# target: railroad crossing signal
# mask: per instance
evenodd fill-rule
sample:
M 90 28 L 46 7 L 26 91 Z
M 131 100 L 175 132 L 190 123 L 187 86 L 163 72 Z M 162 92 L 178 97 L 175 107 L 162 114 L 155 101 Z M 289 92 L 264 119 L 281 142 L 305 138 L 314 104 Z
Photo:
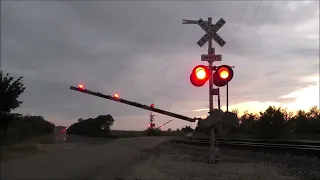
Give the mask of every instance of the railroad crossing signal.
M 190 81 L 194 86 L 198 87 L 202 86 L 207 82 L 211 75 L 210 74 L 210 70 L 207 66 L 201 65 L 199 65 L 195 67 L 192 71 L 190 75 Z
M 149 123 L 148 126 L 150 128 L 154 128 L 155 126 L 155 124 L 153 123 Z
M 212 76 L 213 82 L 213 84 L 219 87 L 225 86 L 228 82 L 232 80 L 234 74 L 232 68 L 230 66 L 226 65 L 222 65 L 218 67 L 217 67 L 215 72 L 214 72 Z
M 200 18 L 198 21 L 194 20 L 183 20 L 182 24 L 198 24 L 206 33 L 197 43 L 201 48 L 208 41 L 208 55 L 204 54 L 200 57 L 202 61 L 208 61 L 209 65 L 208 67 L 203 66 L 201 67 L 196 66 L 193 70 L 190 76 L 190 80 L 192 84 L 199 87 L 204 85 L 209 78 L 209 105 L 210 113 L 214 112 L 213 111 L 213 95 L 218 95 L 218 109 L 220 109 L 220 98 L 219 89 L 213 89 L 213 84 L 223 85 L 224 81 L 226 83 L 232 79 L 231 74 L 233 77 L 233 73 L 226 68 L 219 68 L 220 71 L 213 73 L 212 72 L 214 69 L 212 65 L 214 61 L 222 61 L 222 55 L 215 55 L 214 50 L 212 47 L 212 39 L 216 41 L 222 48 L 226 43 L 216 32 L 227 22 L 221 18 L 216 24 L 212 25 L 212 18 L 208 18 L 208 21 L 205 21 Z M 215 143 L 211 143 L 210 157 L 210 162 L 214 162 L 216 158 L 215 155 L 217 151 L 212 151 L 213 149 L 218 150 L 214 146 Z M 210 136 L 211 142 L 215 142 L 216 140 L 215 133 L 215 129 L 212 126 Z M 197 70 L 201 70 L 199 74 Z M 204 121 L 209 122 L 209 119 Z M 220 76 L 214 78 L 213 76 Z M 214 79 L 217 79 L 215 83 Z
M 198 25 L 207 33 L 196 43 L 201 47 L 210 39 L 214 39 L 222 48 L 226 43 L 217 33 L 217 32 L 226 22 L 224 19 L 220 18 L 220 19 L 215 25 L 209 24 L 205 21 L 200 18 L 198 21 Z

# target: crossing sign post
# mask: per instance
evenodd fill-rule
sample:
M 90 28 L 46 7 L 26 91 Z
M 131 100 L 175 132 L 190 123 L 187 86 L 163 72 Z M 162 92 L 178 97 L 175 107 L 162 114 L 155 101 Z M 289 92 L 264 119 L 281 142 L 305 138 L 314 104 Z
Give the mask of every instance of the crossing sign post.
M 223 18 L 219 18 L 221 19 L 217 22 L 218 23 L 212 24 L 212 19 L 210 16 L 207 21 L 204 20 L 200 18 L 199 20 L 183 20 L 182 24 L 196 24 L 200 26 L 206 33 L 197 43 L 201 48 L 207 41 L 208 43 L 208 54 L 202 54 L 201 57 L 201 61 L 207 61 L 209 64 L 210 75 L 211 75 L 209 79 L 209 111 L 210 115 L 208 116 L 212 116 L 212 112 L 214 112 L 213 105 L 213 96 L 216 95 L 218 96 L 218 102 L 219 106 L 218 109 L 220 109 L 220 97 L 219 88 L 213 89 L 213 81 L 212 74 L 214 69 L 213 64 L 213 62 L 218 61 L 222 61 L 222 55 L 215 55 L 215 50 L 212 46 L 212 40 L 213 40 L 221 47 L 223 47 L 226 43 L 217 33 L 217 32 L 226 22 Z M 210 157 L 209 161 L 214 162 L 218 160 L 219 154 L 219 149 L 216 145 L 215 128 L 212 126 L 210 126 L 211 130 L 210 141 Z

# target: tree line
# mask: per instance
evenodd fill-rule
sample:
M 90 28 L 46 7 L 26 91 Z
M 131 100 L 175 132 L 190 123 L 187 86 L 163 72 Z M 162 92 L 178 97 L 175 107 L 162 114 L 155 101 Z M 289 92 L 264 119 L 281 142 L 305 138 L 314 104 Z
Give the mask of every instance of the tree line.
M 113 117 L 109 114 L 105 115 L 100 115 L 95 118 L 81 119 L 83 118 L 78 119 L 78 122 L 75 123 L 68 127 L 67 132 L 68 134 L 72 134 L 90 136 L 94 136 L 99 137 L 104 136 L 108 136 L 110 131 L 110 126 L 112 126 L 114 122 L 114 121 Z
M 309 136 L 320 137 L 320 111 L 319 107 L 315 106 L 312 107 L 307 111 L 300 110 L 295 113 L 291 111 L 289 111 L 285 108 L 270 106 L 263 112 L 256 114 L 250 113 L 246 111 L 239 117 L 239 124 L 235 127 L 230 128 L 222 127 L 223 131 L 228 135 L 234 137 L 239 137 L 244 136 L 250 138 L 264 138 L 277 139 L 287 137 L 297 137 L 295 138 L 303 137 L 307 135 Z M 204 128 L 204 130 L 197 127 L 195 132 L 207 132 Z M 233 110 L 233 113 L 239 114 L 237 110 Z

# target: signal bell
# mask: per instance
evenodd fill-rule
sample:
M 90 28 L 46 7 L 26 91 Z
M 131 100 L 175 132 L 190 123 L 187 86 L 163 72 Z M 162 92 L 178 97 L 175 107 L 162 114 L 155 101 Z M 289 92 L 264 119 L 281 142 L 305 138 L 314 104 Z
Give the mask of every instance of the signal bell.
M 210 71 L 208 67 L 203 65 L 199 65 L 197 66 L 193 69 L 191 74 L 190 77 L 190 81 L 194 86 L 199 87 L 203 86 L 207 81 L 210 77 Z
M 217 68 L 213 74 L 212 76 L 213 82 L 213 84 L 219 87 L 225 86 L 228 82 L 232 80 L 234 74 L 232 68 L 230 66 L 226 65 L 222 65 L 218 67 Z

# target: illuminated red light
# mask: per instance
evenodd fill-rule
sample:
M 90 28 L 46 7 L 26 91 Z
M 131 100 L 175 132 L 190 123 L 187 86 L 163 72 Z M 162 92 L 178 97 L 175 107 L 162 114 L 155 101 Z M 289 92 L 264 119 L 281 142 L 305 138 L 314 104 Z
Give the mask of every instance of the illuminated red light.
M 221 68 L 219 71 L 219 75 L 221 79 L 227 79 L 229 76 L 229 72 L 227 68 Z
M 115 98 L 119 98 L 119 96 L 116 92 L 114 95 Z
M 202 67 L 198 67 L 196 70 L 196 77 L 201 80 L 206 78 L 207 75 L 205 69 Z
M 84 89 L 84 85 L 83 84 L 79 84 L 78 86 L 80 89 Z
M 190 75 L 190 81 L 194 86 L 199 87 L 203 86 L 206 83 L 210 76 L 210 70 L 207 66 L 201 65 L 196 65 L 198 66 L 194 67 Z

